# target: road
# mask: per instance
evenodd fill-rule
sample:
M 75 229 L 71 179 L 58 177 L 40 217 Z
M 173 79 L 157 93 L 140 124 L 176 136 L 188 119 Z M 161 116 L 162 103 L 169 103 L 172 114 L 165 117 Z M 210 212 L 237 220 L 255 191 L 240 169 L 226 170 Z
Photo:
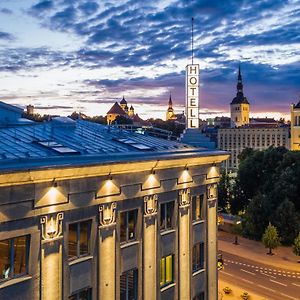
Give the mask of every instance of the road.
M 273 266 L 263 264 L 222 251 L 224 262 L 224 270 L 219 271 L 219 277 L 220 279 L 232 284 L 238 286 L 251 294 L 251 291 L 260 295 L 266 299 L 273 300 L 300 300 L 300 273 L 286 269 L 277 268 L 271 267 Z

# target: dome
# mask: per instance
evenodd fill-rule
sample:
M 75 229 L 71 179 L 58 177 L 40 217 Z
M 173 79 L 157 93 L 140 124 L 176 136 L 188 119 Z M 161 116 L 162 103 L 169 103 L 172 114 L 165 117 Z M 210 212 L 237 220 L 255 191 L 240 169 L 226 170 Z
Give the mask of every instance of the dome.
M 124 97 L 123 95 L 122 101 L 121 99 L 120 104 L 122 104 L 126 105 L 127 103 L 127 102 Z

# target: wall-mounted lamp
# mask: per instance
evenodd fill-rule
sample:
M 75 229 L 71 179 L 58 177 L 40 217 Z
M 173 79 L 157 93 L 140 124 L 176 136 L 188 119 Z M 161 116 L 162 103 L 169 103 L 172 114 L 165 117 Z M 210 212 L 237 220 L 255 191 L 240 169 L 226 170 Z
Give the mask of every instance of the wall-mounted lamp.
M 155 171 L 153 167 L 151 170 L 151 175 L 155 175 L 156 172 Z
M 215 161 L 212 165 L 213 166 L 215 167 L 216 165 Z
M 184 169 L 186 171 L 190 170 L 189 169 L 187 165 L 186 165 Z
M 111 173 L 109 173 L 108 176 L 107 180 L 111 180 L 110 181 L 113 179 Z

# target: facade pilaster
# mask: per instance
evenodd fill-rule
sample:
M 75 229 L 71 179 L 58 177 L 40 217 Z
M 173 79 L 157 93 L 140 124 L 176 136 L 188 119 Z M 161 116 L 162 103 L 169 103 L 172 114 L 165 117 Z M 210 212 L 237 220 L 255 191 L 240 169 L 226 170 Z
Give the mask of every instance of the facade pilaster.
M 99 251 L 98 255 L 99 259 L 99 278 L 98 291 L 99 299 L 116 299 L 116 201 L 111 203 L 106 203 L 99 206 Z
M 49 216 L 42 216 L 40 220 L 41 224 L 41 300 L 58 300 L 63 299 L 62 294 L 62 249 L 63 227 L 63 220 L 64 216 L 62 212 L 55 215 Z
M 207 270 L 207 274 L 208 290 L 209 300 L 217 300 L 218 296 L 217 269 L 217 184 L 212 184 L 207 186 L 207 266 L 206 264 Z
M 144 227 L 143 250 L 144 248 L 143 257 L 143 300 L 153 300 L 157 299 L 157 204 L 158 195 L 150 195 L 144 197 Z
M 187 187 L 187 189 L 183 189 L 179 191 L 179 217 L 178 221 L 179 227 L 179 300 L 191 300 L 190 286 L 191 288 L 191 268 L 190 251 L 191 253 L 190 246 L 190 191 Z

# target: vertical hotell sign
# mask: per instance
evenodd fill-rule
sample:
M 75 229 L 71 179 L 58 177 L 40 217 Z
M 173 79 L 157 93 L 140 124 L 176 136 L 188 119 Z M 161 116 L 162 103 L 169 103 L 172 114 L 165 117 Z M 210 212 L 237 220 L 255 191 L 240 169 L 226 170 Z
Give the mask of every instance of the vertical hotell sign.
M 191 65 L 187 65 L 186 70 L 186 128 L 199 128 L 199 65 L 197 64 L 189 64 Z

